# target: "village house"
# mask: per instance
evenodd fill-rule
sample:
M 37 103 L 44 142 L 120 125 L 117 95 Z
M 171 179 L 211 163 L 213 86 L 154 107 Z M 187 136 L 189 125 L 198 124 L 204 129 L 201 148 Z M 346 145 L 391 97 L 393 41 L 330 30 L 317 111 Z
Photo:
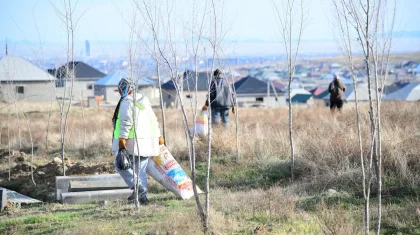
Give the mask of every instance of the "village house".
M 94 82 L 107 75 L 81 61 L 76 61 L 74 62 L 70 62 L 56 69 L 49 69 L 48 72 L 57 78 L 56 83 L 56 87 L 65 87 L 69 88 L 73 85 L 73 97 L 81 97 L 85 98 L 94 95 Z M 71 76 L 74 72 L 74 80 L 72 83 Z
M 103 101 L 111 104 L 115 104 L 119 102 L 120 96 L 118 89 L 118 84 L 122 78 L 129 77 L 131 76 L 131 72 L 127 70 L 118 70 L 98 80 L 94 84 L 94 96 L 103 96 Z M 157 81 L 146 77 L 142 77 L 138 79 L 134 79 L 137 83 L 137 88 L 139 92 L 147 97 L 153 105 L 159 104 L 159 90 L 157 85 Z
M 363 83 L 356 85 L 357 100 L 360 102 L 368 102 L 369 100 L 369 92 L 368 85 L 364 83 Z M 344 97 L 346 102 L 351 102 L 355 101 L 355 96 L 354 87 L 352 86 L 346 85 L 346 90 L 344 93 Z M 324 100 L 325 105 L 329 106 L 329 101 L 330 95 L 327 89 L 326 91 L 319 96 L 323 95 L 322 100 Z M 372 99 L 372 100 L 376 100 L 376 94 L 373 89 L 371 93 Z
M 32 63 L 20 57 L 5 55 L 0 60 L 0 101 L 7 102 L 11 102 L 19 100 L 32 101 L 51 101 L 57 94 L 55 93 L 61 91 L 54 89 L 56 78 L 52 76 L 45 71 L 32 64 Z
M 257 79 L 254 77 L 248 76 L 233 84 L 236 92 L 236 100 L 238 107 L 285 107 L 286 105 L 285 95 L 284 91 L 277 88 L 269 82 L 269 83 L 264 82 Z
M 179 76 L 178 85 L 179 86 L 182 99 L 186 108 L 191 108 L 195 103 L 196 99 L 199 107 L 204 105 L 207 98 L 209 82 L 211 74 L 206 72 L 196 72 L 188 70 Z M 165 107 L 179 107 L 179 97 L 176 91 L 175 86 L 172 80 L 162 84 L 163 101 Z M 195 78 L 197 74 L 197 79 Z
M 301 88 L 297 88 L 295 89 L 291 89 L 290 95 L 291 99 L 291 103 L 295 105 L 305 105 L 314 106 L 315 104 L 313 100 L 313 94 L 306 90 Z M 286 96 L 285 94 L 287 104 L 289 101 L 289 95 L 287 91 L 286 92 Z
M 412 82 L 403 86 L 402 88 L 390 93 L 383 98 L 383 100 L 392 101 L 420 101 L 420 82 Z

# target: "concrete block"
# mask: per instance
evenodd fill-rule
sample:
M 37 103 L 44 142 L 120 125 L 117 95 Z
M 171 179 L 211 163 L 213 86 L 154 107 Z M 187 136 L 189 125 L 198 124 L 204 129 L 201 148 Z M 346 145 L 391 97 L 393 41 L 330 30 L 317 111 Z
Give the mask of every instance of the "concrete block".
M 93 191 L 102 190 L 124 189 L 128 189 L 128 186 L 122 178 L 118 180 L 100 181 L 77 181 L 71 180 L 69 183 L 69 192 Z
M 7 204 L 7 194 L 6 189 L 0 189 L 0 211 L 3 211 Z
M 107 200 L 111 201 L 114 200 L 118 200 L 127 201 L 127 198 L 131 195 L 132 191 L 131 189 L 118 189 L 116 190 L 103 190 L 95 191 L 73 192 L 67 192 L 61 193 L 62 203 L 65 204 L 81 204 L 85 203 L 98 202 L 103 200 Z
M 102 175 L 79 176 L 56 176 L 56 199 L 61 202 L 61 197 L 62 193 L 64 193 L 68 192 L 69 188 L 69 182 L 72 181 L 103 181 L 120 180 L 122 179 L 120 175 L 118 174 L 104 174 Z

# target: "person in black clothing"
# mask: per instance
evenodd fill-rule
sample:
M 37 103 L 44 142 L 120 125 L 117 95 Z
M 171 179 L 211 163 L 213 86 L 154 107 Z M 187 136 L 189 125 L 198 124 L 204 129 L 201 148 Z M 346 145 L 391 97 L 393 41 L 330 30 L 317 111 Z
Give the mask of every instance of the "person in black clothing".
M 332 82 L 329 85 L 328 90 L 330 94 L 330 109 L 333 114 L 337 108 L 340 112 L 341 111 L 344 103 L 345 97 L 346 86 L 345 85 L 341 80 L 338 74 L 334 74 L 334 78 Z
M 229 125 L 229 109 L 232 109 L 233 114 L 235 111 L 235 98 L 231 88 L 226 79 L 221 76 L 222 72 L 217 68 L 214 72 L 214 78 L 210 85 L 210 104 L 209 106 L 208 100 L 206 100 L 206 104 L 203 106 L 203 110 L 205 110 L 210 106 L 213 124 L 219 124 L 221 120 L 227 129 Z

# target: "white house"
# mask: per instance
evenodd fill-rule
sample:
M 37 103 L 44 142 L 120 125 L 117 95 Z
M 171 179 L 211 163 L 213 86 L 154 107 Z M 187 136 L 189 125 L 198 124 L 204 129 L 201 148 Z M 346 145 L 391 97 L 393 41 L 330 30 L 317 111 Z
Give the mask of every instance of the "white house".
M 52 76 L 45 71 L 32 64 L 32 63 L 20 57 L 6 55 L 0 59 L 0 101 L 11 102 L 18 100 L 33 101 L 49 101 L 55 97 L 57 92 L 62 92 L 59 90 L 54 89 L 56 80 L 56 78 Z
M 406 85 L 402 88 L 391 93 L 382 98 L 385 100 L 392 101 L 420 101 L 420 82 L 413 82 Z
M 69 88 L 72 84 L 73 88 L 73 96 L 77 99 L 80 97 L 86 97 L 94 95 L 93 83 L 107 75 L 81 61 L 74 61 L 63 65 L 57 69 L 48 70 L 49 73 L 57 78 L 56 87 L 65 87 Z M 75 73 L 74 74 L 74 81 L 72 82 L 70 78 L 71 72 Z
M 239 107 L 285 107 L 286 105 L 285 93 L 271 84 L 267 85 L 267 83 L 250 76 L 248 76 L 234 83 L 234 86 L 236 94 L 236 102 Z
M 94 82 L 94 95 L 99 96 L 104 95 L 103 101 L 114 104 L 114 103 L 118 103 L 119 99 L 120 99 L 120 95 L 118 91 L 118 84 L 121 79 L 127 77 L 131 77 L 131 72 L 127 70 L 119 70 L 112 73 Z M 152 104 L 158 103 L 159 97 L 159 90 L 157 86 L 157 81 L 149 78 L 143 77 L 144 78 L 134 79 L 137 80 L 137 88 L 139 92 L 149 98 Z

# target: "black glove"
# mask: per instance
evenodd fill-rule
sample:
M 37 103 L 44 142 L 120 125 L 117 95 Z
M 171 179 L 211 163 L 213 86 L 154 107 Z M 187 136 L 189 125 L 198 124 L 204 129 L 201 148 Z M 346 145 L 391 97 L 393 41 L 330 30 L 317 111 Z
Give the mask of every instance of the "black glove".
M 119 149 L 118 153 L 116 157 L 116 164 L 118 168 L 118 169 L 123 170 L 127 170 L 131 168 L 132 167 L 132 163 L 129 155 L 127 150 L 125 149 Z

